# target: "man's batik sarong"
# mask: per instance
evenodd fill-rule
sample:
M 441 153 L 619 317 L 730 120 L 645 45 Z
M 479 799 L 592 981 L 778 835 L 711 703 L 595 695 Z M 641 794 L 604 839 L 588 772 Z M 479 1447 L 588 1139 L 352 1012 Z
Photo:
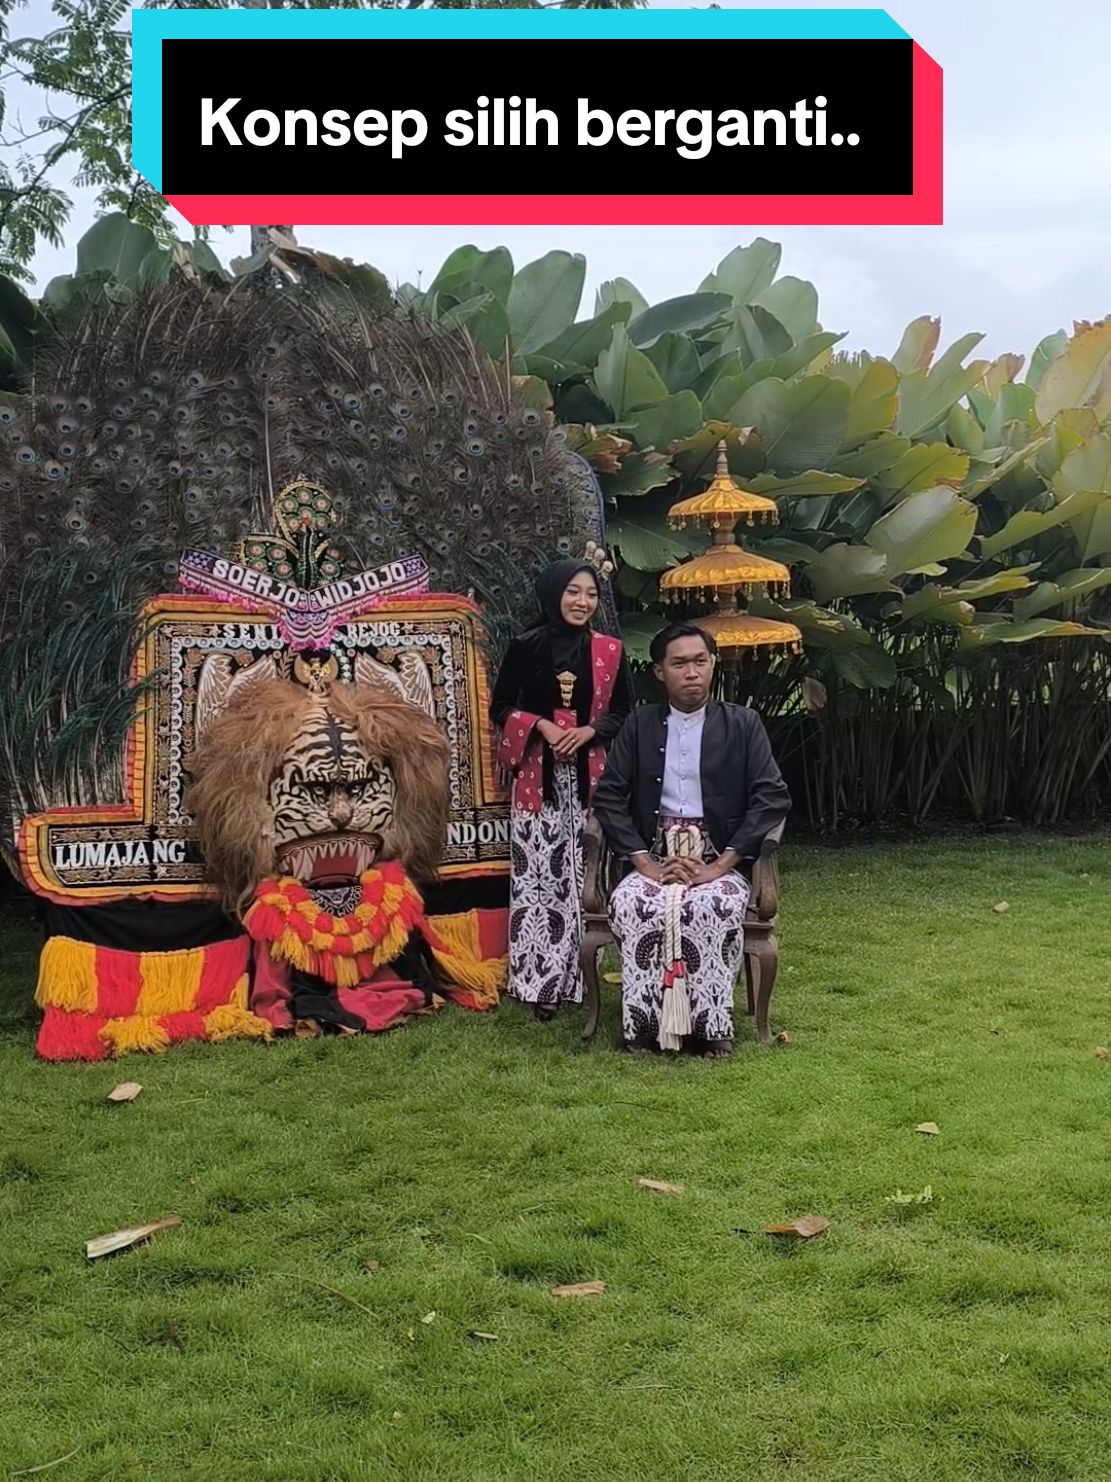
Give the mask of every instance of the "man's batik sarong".
M 690 1003 L 691 1041 L 733 1039 L 734 986 L 743 956 L 743 926 L 750 890 L 743 876 L 732 871 L 716 881 L 683 889 L 679 910 L 682 957 Z M 610 922 L 622 950 L 623 1035 L 626 1041 L 653 1047 L 658 1045 L 665 973 L 665 917 L 669 888 L 632 872 L 613 890 L 609 910 Z

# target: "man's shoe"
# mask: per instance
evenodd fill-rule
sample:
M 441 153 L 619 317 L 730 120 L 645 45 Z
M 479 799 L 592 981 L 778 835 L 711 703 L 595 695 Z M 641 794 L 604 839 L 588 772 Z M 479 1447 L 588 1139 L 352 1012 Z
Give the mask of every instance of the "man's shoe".
M 702 1054 L 704 1058 L 725 1058 L 733 1053 L 734 1045 L 732 1039 L 718 1039 L 703 1041 Z
M 634 1038 L 633 1040 L 621 1040 L 621 1048 L 626 1053 L 644 1055 L 659 1054 L 659 1046 L 648 1040 Z

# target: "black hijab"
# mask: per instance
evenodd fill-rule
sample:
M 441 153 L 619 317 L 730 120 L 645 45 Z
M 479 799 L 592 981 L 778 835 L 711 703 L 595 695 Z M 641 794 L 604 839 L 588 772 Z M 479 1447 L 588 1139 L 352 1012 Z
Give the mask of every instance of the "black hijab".
M 597 583 L 597 573 L 594 567 L 585 560 L 566 559 L 551 563 L 541 574 L 536 583 L 535 589 L 541 612 L 540 619 L 530 631 L 538 635 L 543 631 L 550 640 L 552 657 L 555 673 L 566 669 L 579 673 L 589 655 L 590 625 L 576 626 L 565 621 L 561 612 L 561 601 L 567 587 L 577 574 L 585 571 Z

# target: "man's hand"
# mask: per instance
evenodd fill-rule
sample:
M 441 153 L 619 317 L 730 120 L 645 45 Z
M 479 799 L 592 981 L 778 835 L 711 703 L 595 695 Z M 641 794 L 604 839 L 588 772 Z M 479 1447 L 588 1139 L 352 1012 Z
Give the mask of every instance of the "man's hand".
M 694 882 L 692 876 L 699 867 L 695 860 L 675 857 L 669 857 L 661 863 L 656 862 L 648 855 L 637 855 L 632 862 L 637 871 L 654 882 L 662 885 L 679 884 L 685 886 Z
M 539 719 L 536 728 L 545 741 L 554 749 L 557 742 L 564 736 L 565 732 L 552 721 L 545 719 Z
M 594 738 L 596 733 L 593 727 L 588 725 L 565 730 L 559 730 L 559 739 L 552 743 L 552 751 L 558 758 L 568 759 L 574 755 L 585 745 L 589 744 Z
M 691 887 L 711 883 L 721 878 L 733 868 L 738 857 L 733 850 L 727 850 L 710 865 L 691 857 L 674 857 L 667 860 L 663 868 L 663 883 L 679 883 L 687 887 Z

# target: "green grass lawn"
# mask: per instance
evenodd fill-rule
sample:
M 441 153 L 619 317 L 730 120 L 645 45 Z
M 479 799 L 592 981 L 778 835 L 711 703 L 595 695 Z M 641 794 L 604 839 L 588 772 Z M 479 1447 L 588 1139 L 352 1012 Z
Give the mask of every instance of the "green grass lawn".
M 60 1482 L 117 1482 L 569 1479 L 774 1479 L 788 1474 L 833 1481 L 1111 1478 L 1111 1168 L 1107 1143 L 1111 1066 L 1092 1052 L 1111 1039 L 1111 856 L 1107 841 L 1010 841 L 787 852 L 784 862 L 783 966 L 772 1015 L 794 1044 L 761 1051 L 749 1022 L 731 1062 L 645 1061 L 617 1054 L 614 993 L 594 1047 L 579 1043 L 580 1013 L 541 1027 L 513 1003 L 486 1017 L 451 1009 L 386 1036 L 349 1041 L 187 1047 L 90 1067 L 47 1065 L 33 1057 L 34 938 L 19 926 L 5 928 L 0 1005 L 0 1375 L 0 1478 L 67 1457 L 42 1475 Z M 88 1264 L 85 1239 L 173 1212 L 184 1222 L 138 1250 Z M 766 1223 L 807 1213 L 828 1217 L 827 1234 L 789 1247 L 761 1233 Z M 558 1301 L 553 1284 L 604 1280 L 603 1296 Z M 132 1105 L 107 1105 L 106 1091 L 127 1078 L 146 1088 Z M 643 1191 L 640 1176 L 684 1184 L 681 1198 Z M 929 1187 L 932 1203 L 900 1207 L 885 1196 Z

